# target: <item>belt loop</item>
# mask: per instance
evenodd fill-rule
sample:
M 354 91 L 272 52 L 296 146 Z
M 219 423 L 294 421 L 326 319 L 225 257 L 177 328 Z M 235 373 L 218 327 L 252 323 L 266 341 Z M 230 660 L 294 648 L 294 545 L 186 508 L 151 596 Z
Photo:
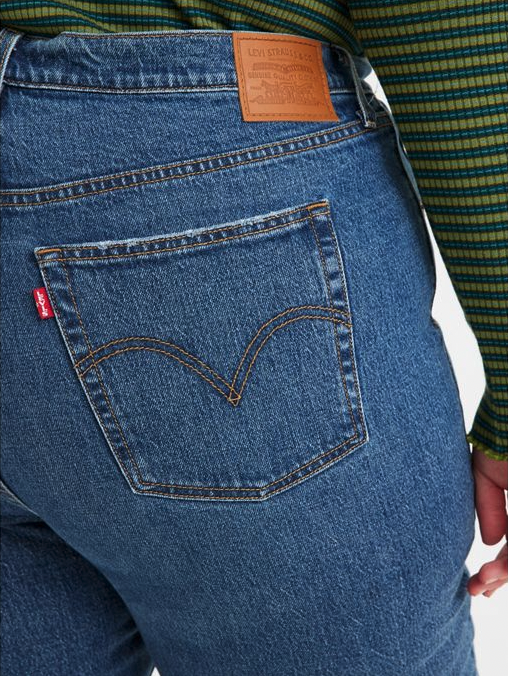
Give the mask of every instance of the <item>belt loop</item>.
M 22 36 L 22 33 L 8 28 L 0 29 L 0 94 L 2 90 L 4 81 L 4 77 L 9 59 L 18 39 Z
M 349 66 L 353 77 L 357 97 L 360 107 L 358 112 L 365 127 L 377 127 L 377 115 L 375 110 L 366 98 L 366 89 L 372 93 L 366 82 L 364 86 L 364 77 L 373 69 L 366 57 L 355 55 L 343 47 L 338 45 L 333 45 L 342 51 L 346 56 L 349 62 Z
M 415 176 L 413 168 L 409 159 L 407 151 L 402 140 L 398 124 L 391 110 L 383 100 L 379 99 L 380 104 L 388 114 L 395 132 L 397 146 L 398 152 L 404 168 L 409 179 L 420 209 L 424 209 L 423 199 Z
M 377 123 L 377 118 L 376 113 L 366 96 L 366 90 L 371 94 L 370 100 L 375 96 L 369 85 L 365 80 L 366 76 L 371 72 L 372 67 L 369 61 L 366 57 L 353 54 L 341 46 L 333 44 L 333 47 L 342 51 L 348 58 L 355 85 L 357 96 L 360 106 L 359 114 L 365 127 L 376 127 Z M 395 132 L 398 152 L 420 208 L 423 212 L 424 208 L 422 196 L 411 164 L 405 147 L 402 141 L 399 126 L 393 115 L 392 111 L 382 98 L 377 98 L 377 103 L 385 110 L 389 117 Z

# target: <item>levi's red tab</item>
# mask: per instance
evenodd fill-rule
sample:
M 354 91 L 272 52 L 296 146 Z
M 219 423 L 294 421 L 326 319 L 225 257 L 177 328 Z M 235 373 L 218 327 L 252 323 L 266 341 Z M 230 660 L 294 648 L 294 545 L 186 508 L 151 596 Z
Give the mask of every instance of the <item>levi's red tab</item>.
M 35 301 L 37 310 L 40 318 L 42 319 L 46 319 L 54 317 L 54 313 L 51 306 L 49 298 L 46 291 L 45 287 L 41 287 L 33 289 L 33 294 Z

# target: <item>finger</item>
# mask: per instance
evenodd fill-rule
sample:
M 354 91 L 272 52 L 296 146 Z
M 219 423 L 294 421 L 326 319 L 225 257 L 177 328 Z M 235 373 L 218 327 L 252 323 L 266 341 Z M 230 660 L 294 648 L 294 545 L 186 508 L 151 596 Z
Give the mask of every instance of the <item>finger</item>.
M 471 577 L 469 581 L 467 587 L 468 591 L 472 596 L 476 596 L 480 594 L 489 595 L 485 592 L 492 592 L 505 585 L 508 583 L 508 577 L 498 578 L 495 582 L 491 582 L 488 584 L 484 584 L 478 580 L 480 579 Z
M 506 584 L 506 579 L 505 581 L 501 581 L 493 585 L 489 586 L 489 588 L 485 591 L 481 593 L 485 596 L 488 597 L 492 596 L 494 592 L 498 589 L 502 587 Z
M 473 595 L 483 593 L 487 590 L 494 590 L 508 582 L 508 547 L 506 544 L 499 552 L 495 560 L 485 563 L 476 574 L 470 577 L 467 587 L 469 592 Z
M 506 509 L 505 492 L 495 484 L 479 470 L 475 470 L 474 474 L 475 478 L 475 505 L 479 523 L 482 539 L 485 544 L 492 545 L 497 543 L 505 534 L 507 530 L 508 519 Z
M 508 580 L 508 545 L 506 545 L 501 549 L 496 557 L 493 561 L 485 563 L 480 574 L 481 579 L 487 584 L 489 584 L 494 580 L 499 579 Z

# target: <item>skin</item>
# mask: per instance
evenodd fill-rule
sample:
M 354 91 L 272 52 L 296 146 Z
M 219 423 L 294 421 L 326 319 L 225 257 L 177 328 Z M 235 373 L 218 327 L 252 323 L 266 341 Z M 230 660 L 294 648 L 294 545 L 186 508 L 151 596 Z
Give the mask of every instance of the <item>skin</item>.
M 488 545 L 494 545 L 502 539 L 508 537 L 508 514 L 505 493 L 508 488 L 508 462 L 492 459 L 473 447 L 472 458 L 472 463 L 475 486 L 475 505 L 482 541 Z M 482 595 L 489 597 L 498 589 L 508 582 L 508 546 L 506 542 L 494 559 L 482 565 L 478 571 L 469 578 L 468 585 L 468 591 L 473 596 Z

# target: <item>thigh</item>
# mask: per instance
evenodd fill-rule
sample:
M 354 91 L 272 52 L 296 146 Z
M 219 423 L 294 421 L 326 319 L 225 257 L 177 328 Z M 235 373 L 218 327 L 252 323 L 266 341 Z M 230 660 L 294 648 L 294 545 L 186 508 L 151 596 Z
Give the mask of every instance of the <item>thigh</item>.
M 55 676 L 75 673 L 92 676 L 112 674 L 130 676 L 149 675 L 152 671 L 152 663 L 135 623 L 121 598 L 98 570 L 62 540 L 36 515 L 2 492 L 1 497 L 1 566 L 2 591 L 1 654 L 2 673 L 6 676 Z

